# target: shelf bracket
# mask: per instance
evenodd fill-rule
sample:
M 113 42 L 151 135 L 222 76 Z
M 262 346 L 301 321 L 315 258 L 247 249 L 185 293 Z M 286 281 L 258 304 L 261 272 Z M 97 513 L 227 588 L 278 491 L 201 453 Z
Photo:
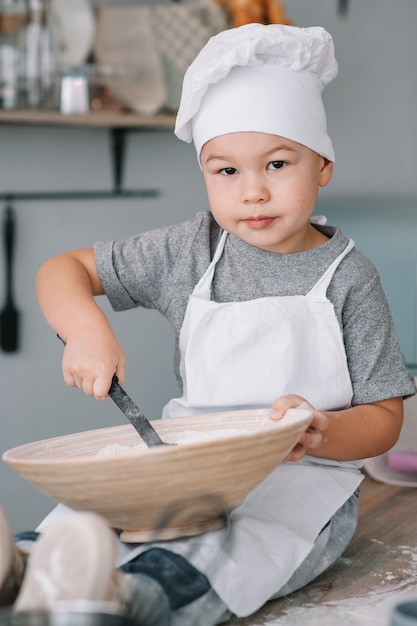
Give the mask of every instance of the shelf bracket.
M 113 184 L 113 188 L 108 191 L 101 190 L 83 191 L 40 191 L 18 192 L 6 192 L 0 194 L 0 200 L 8 202 L 19 201 L 31 201 L 54 200 L 58 201 L 73 200 L 87 200 L 104 199 L 127 198 L 154 198 L 160 195 L 159 189 L 146 188 L 142 189 L 124 189 L 122 183 L 125 162 L 126 134 L 133 129 L 121 127 L 110 127 L 110 143 L 112 164 Z
M 125 159 L 124 160 L 126 145 L 126 129 L 124 128 L 112 127 L 114 128 L 110 128 L 110 134 L 112 155 L 113 175 L 113 184 L 115 193 L 120 193 L 122 186 L 122 181 Z

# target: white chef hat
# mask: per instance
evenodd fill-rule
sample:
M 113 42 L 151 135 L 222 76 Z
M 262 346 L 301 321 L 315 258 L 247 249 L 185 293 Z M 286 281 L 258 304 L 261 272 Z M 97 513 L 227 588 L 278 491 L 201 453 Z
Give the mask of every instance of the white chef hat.
M 305 145 L 331 161 L 335 159 L 332 143 L 327 133 L 327 123 L 322 97 L 323 88 L 337 75 L 338 68 L 331 35 L 321 27 L 301 28 L 276 24 L 250 24 L 227 30 L 211 38 L 189 67 L 184 78 L 182 95 L 176 121 L 175 132 L 178 138 L 188 142 L 194 141 L 198 158 L 204 144 L 214 137 L 235 132 L 254 131 L 278 135 Z

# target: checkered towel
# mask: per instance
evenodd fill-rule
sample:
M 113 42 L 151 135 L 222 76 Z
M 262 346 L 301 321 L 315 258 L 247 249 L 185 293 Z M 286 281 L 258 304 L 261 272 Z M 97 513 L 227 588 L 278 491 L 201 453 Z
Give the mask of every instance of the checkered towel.
M 159 4 L 153 7 L 153 26 L 157 39 L 160 53 L 166 58 L 183 74 L 210 37 L 218 33 L 227 27 L 225 12 L 212 0 L 194 0 L 188 3 Z

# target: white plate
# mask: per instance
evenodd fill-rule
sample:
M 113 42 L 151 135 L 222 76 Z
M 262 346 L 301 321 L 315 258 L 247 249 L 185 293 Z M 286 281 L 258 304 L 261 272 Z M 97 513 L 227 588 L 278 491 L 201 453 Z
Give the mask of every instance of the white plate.
M 96 23 L 93 8 L 88 0 L 52 0 L 51 5 L 51 19 L 53 26 L 58 49 L 59 61 L 62 69 L 67 70 L 84 64 L 92 50 L 95 35 Z

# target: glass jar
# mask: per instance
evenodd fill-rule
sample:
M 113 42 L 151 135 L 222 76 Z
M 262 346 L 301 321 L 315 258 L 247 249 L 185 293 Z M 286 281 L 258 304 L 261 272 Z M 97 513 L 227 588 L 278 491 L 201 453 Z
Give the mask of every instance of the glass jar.
M 30 108 L 58 108 L 58 60 L 54 29 L 51 20 L 51 0 L 26 0 L 28 8 L 27 13 L 27 21 L 25 31 L 24 76 L 26 106 Z
M 26 12 L 24 0 L 0 0 L 0 108 L 7 109 L 13 109 L 20 105 L 22 95 L 20 78 L 24 48 L 23 40 L 26 16 Z

